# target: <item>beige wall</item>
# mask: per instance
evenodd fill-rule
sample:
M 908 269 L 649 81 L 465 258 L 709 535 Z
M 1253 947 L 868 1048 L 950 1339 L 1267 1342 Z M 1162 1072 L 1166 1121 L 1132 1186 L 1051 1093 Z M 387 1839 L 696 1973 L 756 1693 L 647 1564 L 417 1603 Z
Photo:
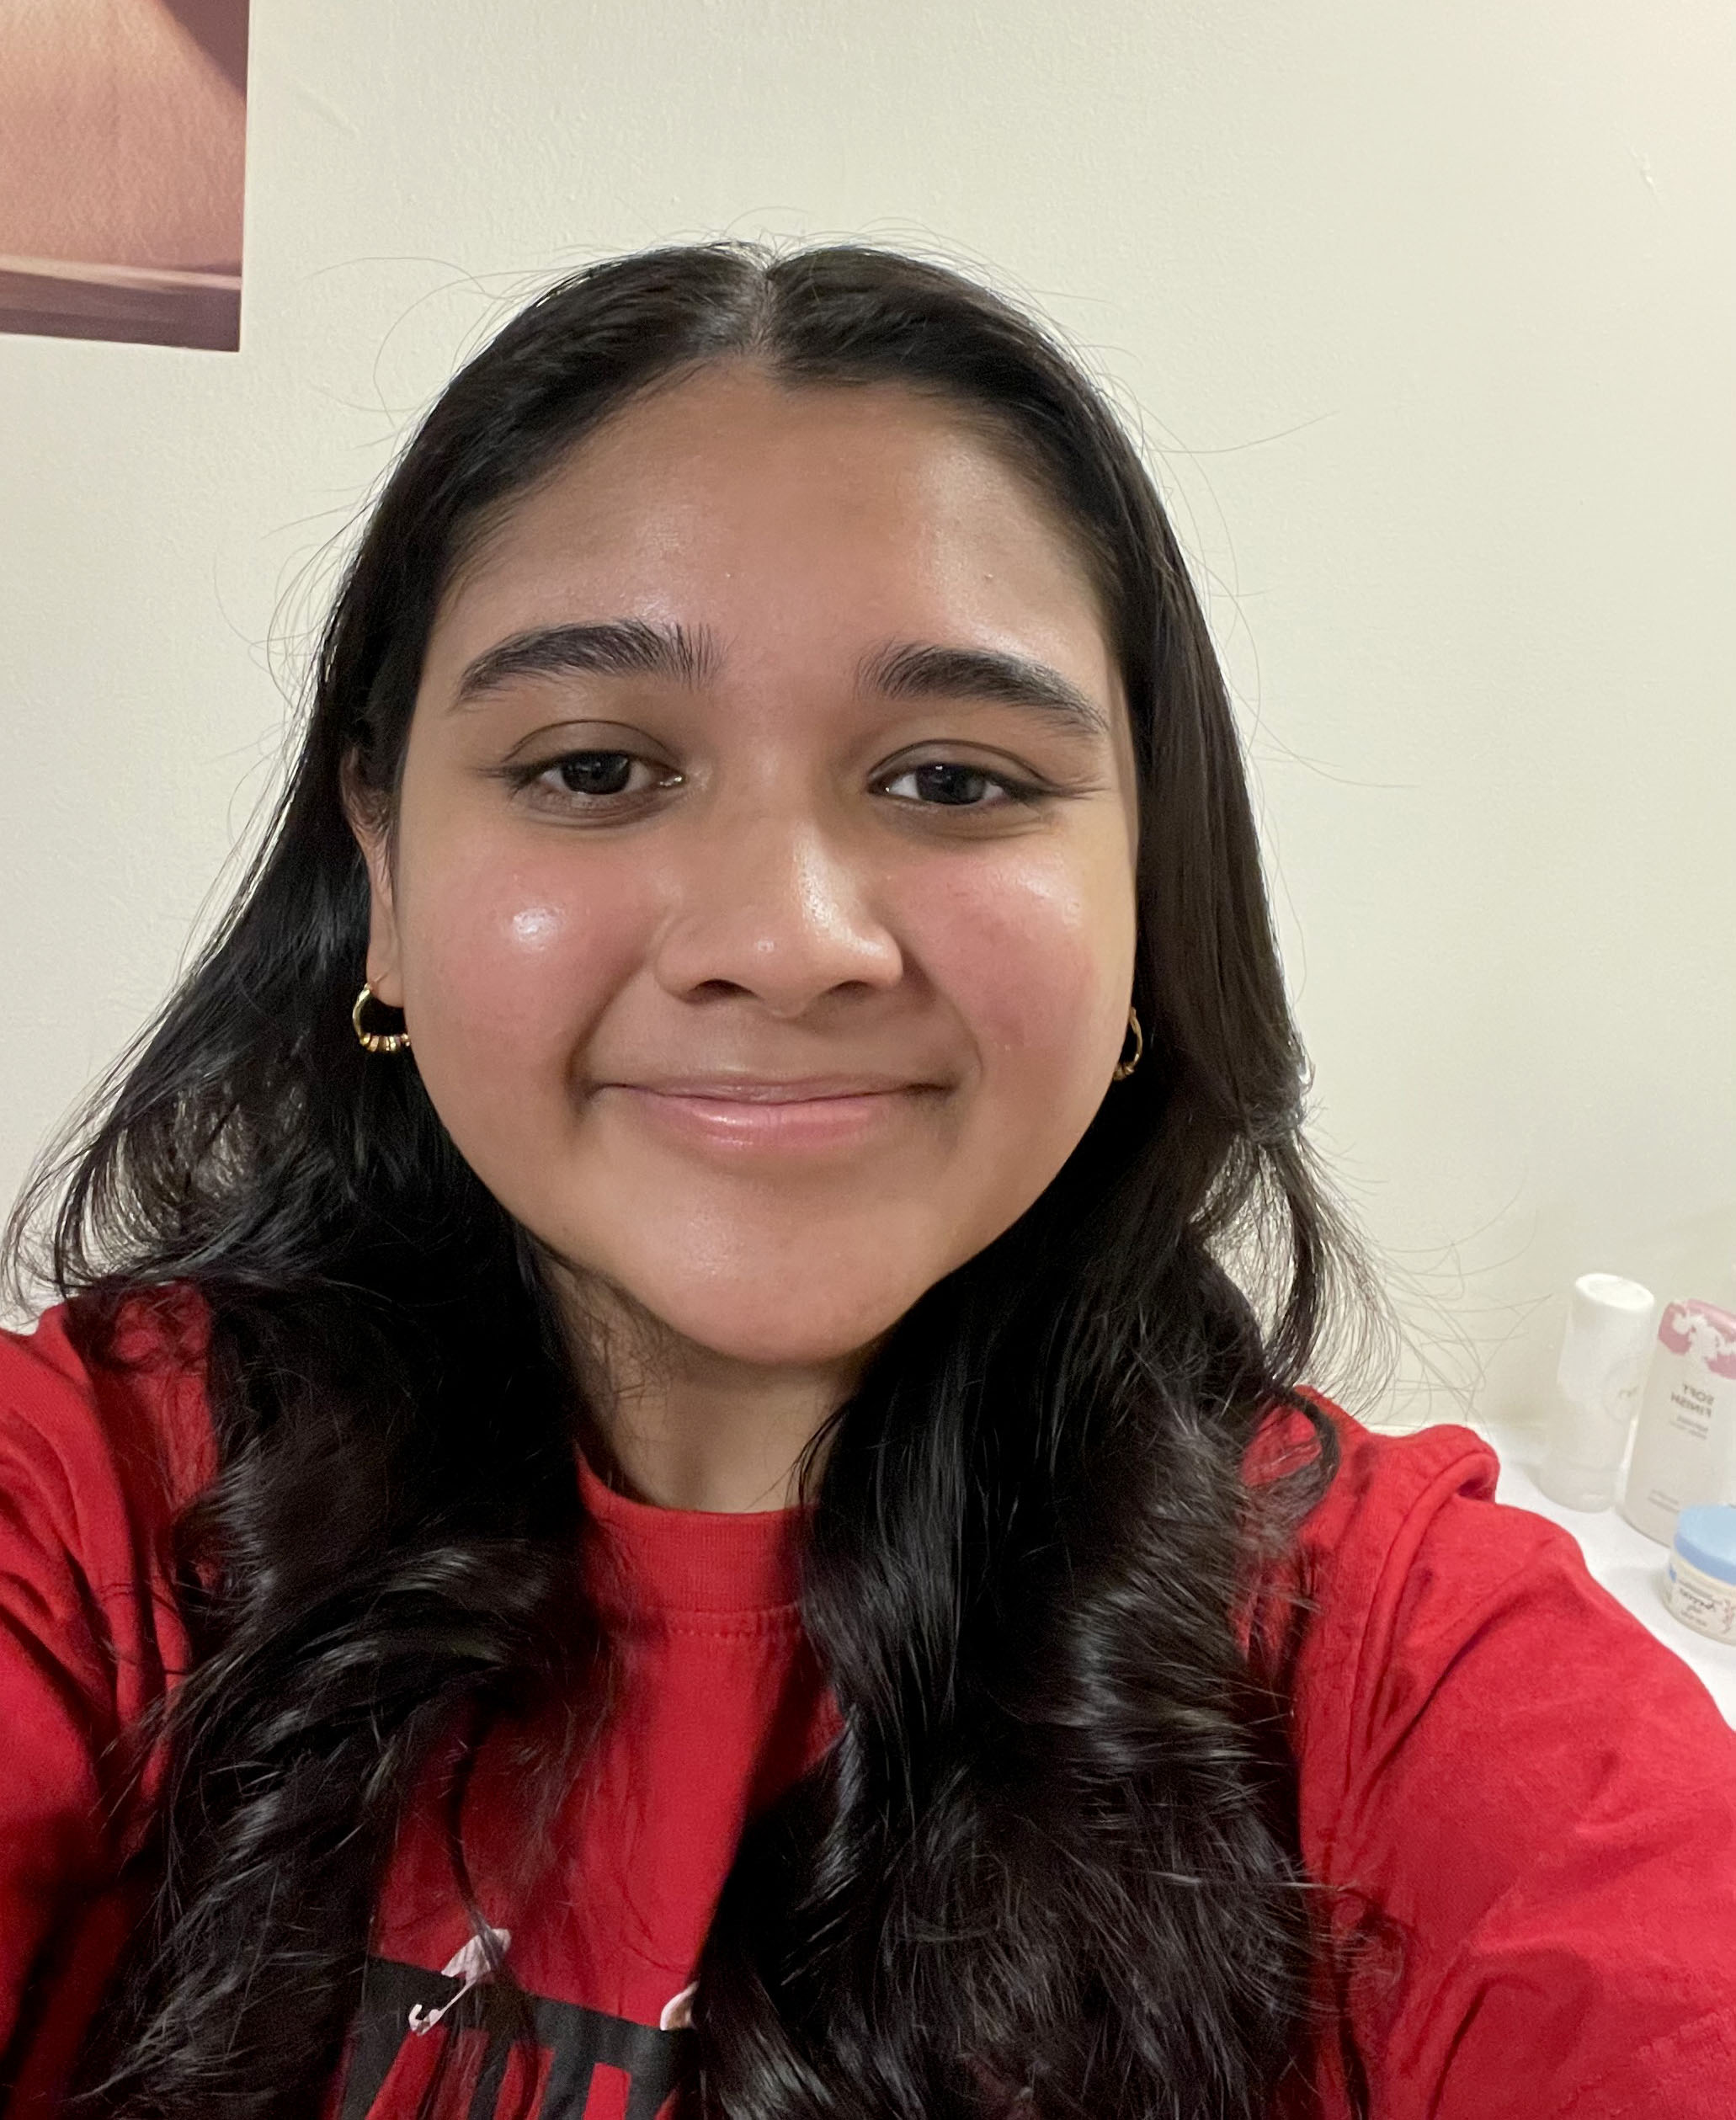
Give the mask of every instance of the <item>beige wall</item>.
M 1412 1403 L 1455 1414 L 1451 1395 L 1414 1396 L 1432 1367 L 1488 1413 L 1524 1409 L 1548 1377 L 1565 1281 L 1592 1266 L 1637 1273 L 1666 1292 L 1713 1293 L 1736 1249 L 1736 708 L 1729 672 L 1736 457 L 1736 20 L 1725 0 L 254 0 L 243 351 L 239 354 L 0 339 L 0 1193 L 9 1193 L 57 1116 L 165 989 L 219 867 L 272 778 L 283 709 L 271 665 L 291 672 L 343 530 L 402 429 L 461 354 L 539 277 L 604 250 L 692 233 L 871 234 L 980 260 L 1060 320 L 1134 405 L 1201 571 L 1246 714 L 1290 965 L 1318 1068 L 1318 1135 L 1396 1272 L 1415 1326 Z

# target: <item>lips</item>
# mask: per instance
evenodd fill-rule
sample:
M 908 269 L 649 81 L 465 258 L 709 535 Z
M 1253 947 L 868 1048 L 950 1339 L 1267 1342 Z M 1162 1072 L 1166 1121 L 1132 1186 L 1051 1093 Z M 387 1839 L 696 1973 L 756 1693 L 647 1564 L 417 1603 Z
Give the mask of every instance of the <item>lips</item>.
M 809 1154 L 859 1148 L 894 1129 L 940 1095 L 940 1084 L 884 1074 L 838 1073 L 811 1076 L 684 1075 L 600 1084 L 599 1091 L 661 1135 L 692 1147 L 710 1148 L 728 1153 Z
M 786 1078 L 721 1074 L 660 1078 L 599 1085 L 631 1089 L 649 1095 L 759 1104 L 792 1103 L 921 1090 L 939 1086 L 904 1077 L 875 1074 L 839 1074 Z

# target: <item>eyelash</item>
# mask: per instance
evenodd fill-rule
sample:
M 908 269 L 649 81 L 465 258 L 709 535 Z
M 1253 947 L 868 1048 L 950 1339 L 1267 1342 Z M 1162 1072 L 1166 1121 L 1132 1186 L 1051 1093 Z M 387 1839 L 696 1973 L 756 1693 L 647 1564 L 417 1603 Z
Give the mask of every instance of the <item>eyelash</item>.
M 998 810 L 1014 804 L 1034 809 L 1061 791 L 1006 771 L 942 759 L 924 760 L 881 777 L 873 786 L 881 792 L 914 774 L 935 770 L 967 775 L 1000 791 L 1004 801 L 955 803 L 920 801 L 912 796 L 892 798 L 911 808 L 974 812 Z M 551 776 L 581 762 L 626 762 L 630 770 L 640 765 L 655 768 L 653 761 L 620 749 L 594 749 L 570 752 L 536 764 L 514 769 L 508 776 L 516 789 L 530 794 Z M 594 813 L 631 805 L 657 791 L 655 787 L 588 791 L 572 787 L 544 791 L 554 799 Z M 659 785 L 679 784 L 679 775 L 670 771 Z

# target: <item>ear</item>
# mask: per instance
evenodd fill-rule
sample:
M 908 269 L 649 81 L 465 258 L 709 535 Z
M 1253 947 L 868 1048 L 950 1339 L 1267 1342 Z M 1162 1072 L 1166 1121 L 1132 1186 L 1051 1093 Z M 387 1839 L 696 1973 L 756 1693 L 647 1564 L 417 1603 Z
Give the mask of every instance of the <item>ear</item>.
M 346 820 L 363 855 L 370 885 L 370 917 L 365 977 L 374 996 L 388 1007 L 402 1007 L 402 985 L 399 931 L 396 915 L 390 819 L 385 806 L 373 791 L 360 786 L 353 754 L 345 761 L 342 774 L 341 796 Z

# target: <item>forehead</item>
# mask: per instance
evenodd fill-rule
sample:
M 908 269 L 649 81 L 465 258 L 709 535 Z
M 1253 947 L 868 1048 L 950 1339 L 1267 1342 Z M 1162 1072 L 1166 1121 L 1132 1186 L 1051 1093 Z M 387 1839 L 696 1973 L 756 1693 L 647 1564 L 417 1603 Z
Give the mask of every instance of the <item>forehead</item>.
M 712 629 L 727 644 L 860 647 L 878 637 L 917 637 L 1004 647 L 1068 665 L 1107 698 L 1119 694 L 1099 598 L 1078 541 L 1026 472 L 969 415 L 935 397 L 893 385 L 789 386 L 744 363 L 707 369 L 655 389 L 614 415 L 487 525 L 448 589 L 429 650 L 469 653 L 516 626 L 627 615 Z

